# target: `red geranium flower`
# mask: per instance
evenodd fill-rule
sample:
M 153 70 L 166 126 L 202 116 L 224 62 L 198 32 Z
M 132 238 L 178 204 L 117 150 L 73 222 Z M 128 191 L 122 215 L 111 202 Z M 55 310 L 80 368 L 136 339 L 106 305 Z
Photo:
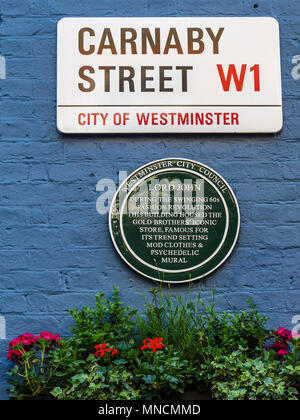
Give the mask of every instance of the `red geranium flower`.
M 282 327 L 278 327 L 273 333 L 273 335 L 275 338 L 273 344 L 267 347 L 269 349 L 275 350 L 278 357 L 282 357 L 289 353 L 288 346 L 289 341 L 293 338 L 293 335 L 291 331 L 286 329 Z
M 16 362 L 18 362 L 22 355 L 26 353 L 26 351 L 21 349 L 19 350 L 15 350 L 9 349 L 7 355 L 7 359 Z
M 101 343 L 97 345 L 96 344 L 95 349 L 98 350 L 94 353 L 95 357 L 99 357 L 98 356 L 102 357 L 104 356 L 106 352 L 111 352 L 112 354 L 113 355 L 118 353 L 117 349 L 115 347 L 111 348 L 105 348 L 107 345 L 107 343 L 101 344 Z
M 287 342 L 283 342 L 277 339 L 275 339 L 274 343 L 269 347 L 275 350 L 286 349 L 287 349 L 288 345 L 288 343 Z
M 278 327 L 276 331 L 274 333 L 275 336 L 279 336 L 286 340 L 286 341 L 290 341 L 292 338 L 292 333 L 291 331 L 286 329 L 282 327 Z
M 9 349 L 7 355 L 7 359 L 16 362 L 18 362 L 22 355 L 26 353 L 35 345 L 36 341 L 35 337 L 31 334 L 30 333 L 26 333 L 22 335 L 21 335 L 9 342 Z
M 29 333 L 24 333 L 26 334 L 20 335 L 15 339 L 10 342 L 9 343 L 9 348 L 15 347 L 16 346 L 21 343 L 22 343 L 23 347 L 27 349 L 30 349 L 36 342 L 36 340 L 33 335 Z
M 107 343 L 103 343 L 105 344 L 99 344 L 95 346 L 95 348 L 97 351 L 95 353 L 95 357 L 99 357 L 97 356 L 103 357 L 105 354 L 105 352 L 112 352 L 112 354 L 118 353 L 118 351 L 114 348 L 105 348 L 107 345 Z
M 54 335 L 51 333 L 47 331 L 43 331 L 45 332 L 40 333 L 40 335 L 35 338 L 40 339 L 47 339 L 51 341 L 54 340 Z
M 163 338 L 159 338 L 155 337 L 154 339 L 147 339 L 143 340 L 143 345 L 141 348 L 141 350 L 148 349 L 152 349 L 154 353 L 157 349 L 162 349 L 162 346 L 166 347 L 164 346 L 166 345 L 162 343 Z
M 289 351 L 285 349 L 282 349 L 277 352 L 277 356 L 281 357 L 289 353 Z
M 26 348 L 32 348 L 35 343 L 36 343 L 36 340 L 33 335 L 34 334 L 26 333 L 21 336 L 20 337 L 21 342 L 23 343 L 23 347 Z
M 61 344 L 60 342 L 61 338 L 60 335 L 56 334 L 55 335 L 50 332 L 46 331 L 43 332 L 39 334 L 41 335 L 35 336 L 36 340 L 49 340 L 50 342 L 50 349 L 52 349 L 52 345 L 57 345 L 58 347 L 62 345 Z

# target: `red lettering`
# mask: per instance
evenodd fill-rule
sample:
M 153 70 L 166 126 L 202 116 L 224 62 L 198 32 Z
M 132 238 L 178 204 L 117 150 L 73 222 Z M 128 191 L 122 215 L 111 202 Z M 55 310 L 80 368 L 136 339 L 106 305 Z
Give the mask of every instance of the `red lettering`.
M 260 74 L 259 65 L 257 64 L 250 68 L 251 73 L 253 70 L 254 72 L 254 90 L 256 91 L 260 91 Z
M 242 64 L 241 69 L 240 76 L 238 76 L 235 65 L 231 64 L 229 65 L 227 75 L 226 77 L 224 73 L 223 66 L 219 64 L 217 66 L 222 85 L 224 91 L 229 91 L 232 77 L 234 80 L 235 85 L 237 91 L 242 91 L 243 87 L 246 69 L 247 65 L 246 64 Z
M 84 113 L 80 113 L 79 115 L 78 113 L 78 121 L 79 125 L 85 125 L 85 121 L 82 120 L 82 119 L 85 115 Z
M 141 114 L 137 113 L 136 116 L 137 116 L 138 124 L 141 125 L 143 124 L 148 125 L 150 115 L 148 114 L 150 113 L 145 114 L 143 113 Z
M 239 125 L 239 114 L 237 113 L 232 113 L 231 117 L 232 117 L 231 119 L 232 125 L 237 124 L 235 125 Z

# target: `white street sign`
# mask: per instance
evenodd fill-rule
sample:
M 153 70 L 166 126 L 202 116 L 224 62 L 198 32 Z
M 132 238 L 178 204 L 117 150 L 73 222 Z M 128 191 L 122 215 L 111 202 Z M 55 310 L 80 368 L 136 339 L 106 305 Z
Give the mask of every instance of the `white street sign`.
M 272 18 L 192 18 L 64 18 L 58 22 L 57 110 L 57 127 L 63 133 L 248 133 L 254 132 L 269 133 L 278 132 L 282 127 L 282 110 L 279 29 L 277 21 Z

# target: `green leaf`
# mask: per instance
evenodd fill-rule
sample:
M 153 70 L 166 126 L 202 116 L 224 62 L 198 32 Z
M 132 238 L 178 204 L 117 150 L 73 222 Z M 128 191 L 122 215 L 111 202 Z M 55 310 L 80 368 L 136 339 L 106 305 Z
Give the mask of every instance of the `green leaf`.
M 153 384 L 155 382 L 156 378 L 156 376 L 154 375 L 146 375 L 142 377 L 143 381 L 147 384 Z
M 62 391 L 60 387 L 55 387 L 51 392 L 50 390 L 51 395 L 52 395 L 56 398 L 60 396 L 62 393 Z
M 77 374 L 79 375 L 75 375 L 71 378 L 72 380 L 72 382 L 77 382 L 77 381 L 81 383 L 83 383 L 88 379 L 88 375 L 86 374 Z

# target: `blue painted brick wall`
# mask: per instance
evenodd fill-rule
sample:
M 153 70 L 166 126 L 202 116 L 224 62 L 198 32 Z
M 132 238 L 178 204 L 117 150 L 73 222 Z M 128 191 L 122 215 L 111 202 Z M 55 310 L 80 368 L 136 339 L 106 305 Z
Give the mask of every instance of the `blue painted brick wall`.
M 196 283 L 191 293 L 202 292 L 203 297 L 209 297 L 215 285 L 219 310 L 233 311 L 245 308 L 246 298 L 252 297 L 262 312 L 270 316 L 270 327 L 281 325 L 291 328 L 292 315 L 299 314 L 300 223 L 300 109 L 299 104 L 300 82 L 291 78 L 292 56 L 300 54 L 300 0 L 125 0 L 1 0 L 0 54 L 5 56 L 7 64 L 7 79 L 1 81 L 0 201 L 0 313 L 6 317 L 7 340 L 0 340 L 0 398 L 5 398 L 5 371 L 8 366 L 5 355 L 9 339 L 27 331 L 35 333 L 45 330 L 66 334 L 71 324 L 65 308 L 91 303 L 96 292 L 100 289 L 110 294 L 113 285 L 120 286 L 123 300 L 131 305 L 142 304 L 136 292 L 151 288 L 151 282 L 138 276 L 123 263 L 114 250 L 108 232 L 107 215 L 101 216 L 96 212 L 96 182 L 103 177 L 117 179 L 117 171 L 124 170 L 130 172 L 148 161 L 171 156 L 179 156 L 198 160 L 212 167 L 223 175 L 232 186 L 240 204 L 242 223 L 239 242 L 230 260 L 203 282 Z M 64 136 L 57 132 L 55 119 L 56 23 L 63 16 L 199 16 L 274 16 L 280 22 L 284 111 L 284 129 L 277 135 L 179 135 L 142 135 L 78 137 Z M 172 290 L 171 294 L 187 294 L 186 285 Z

